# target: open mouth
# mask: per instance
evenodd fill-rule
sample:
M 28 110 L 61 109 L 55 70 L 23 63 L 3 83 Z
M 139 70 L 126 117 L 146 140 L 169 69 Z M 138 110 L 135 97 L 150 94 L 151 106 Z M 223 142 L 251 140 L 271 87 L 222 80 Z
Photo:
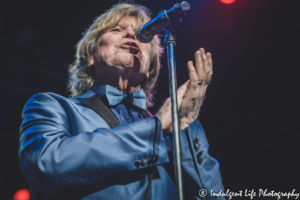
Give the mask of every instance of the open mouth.
M 134 42 L 126 42 L 122 44 L 121 47 L 129 50 L 130 52 L 131 53 L 136 54 L 140 52 L 140 47 Z

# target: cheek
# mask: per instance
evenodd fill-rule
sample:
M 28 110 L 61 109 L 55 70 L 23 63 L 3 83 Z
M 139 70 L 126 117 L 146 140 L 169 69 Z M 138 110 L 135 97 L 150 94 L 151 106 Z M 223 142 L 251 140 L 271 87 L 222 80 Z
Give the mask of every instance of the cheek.
M 149 71 L 150 66 L 150 62 L 151 56 L 150 58 L 151 52 L 151 47 L 149 43 L 148 52 L 148 70 L 146 71 Z
M 144 55 L 146 59 L 145 59 L 150 65 L 150 58 L 151 48 L 150 44 L 148 44 L 144 46 L 145 51 L 145 55 Z
M 103 35 L 99 41 L 97 45 L 97 47 L 96 56 L 98 60 L 105 60 L 110 58 L 108 57 L 112 57 L 115 52 L 114 51 L 114 41 L 109 37 L 105 37 L 105 35 Z
M 146 49 L 147 54 L 150 60 L 151 45 L 149 44 L 147 44 Z
M 112 35 L 109 33 L 105 33 L 107 34 L 102 35 L 100 39 L 98 41 L 98 47 L 105 47 L 110 46 L 116 43 L 118 38 L 115 38 L 117 37 Z

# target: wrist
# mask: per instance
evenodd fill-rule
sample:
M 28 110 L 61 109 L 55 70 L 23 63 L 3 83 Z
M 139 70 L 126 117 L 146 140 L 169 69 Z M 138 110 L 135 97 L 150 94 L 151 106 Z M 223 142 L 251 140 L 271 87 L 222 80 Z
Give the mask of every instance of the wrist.
M 155 115 L 159 120 L 160 121 L 162 130 L 164 135 L 168 134 L 167 133 L 172 131 L 172 123 L 171 126 L 167 126 L 164 124 L 166 124 L 163 119 L 165 118 L 161 115 L 163 114 L 159 114 L 159 113 Z
M 188 124 L 180 124 L 179 126 L 180 130 L 182 130 L 188 127 L 190 125 Z

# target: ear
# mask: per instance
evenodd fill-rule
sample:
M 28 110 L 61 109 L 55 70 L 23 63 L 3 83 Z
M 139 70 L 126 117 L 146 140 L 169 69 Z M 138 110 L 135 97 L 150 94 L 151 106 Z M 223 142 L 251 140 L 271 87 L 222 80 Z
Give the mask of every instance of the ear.
M 87 68 L 89 68 L 94 65 L 94 58 L 93 58 L 89 61 L 89 65 L 88 63 Z
M 149 72 L 147 72 L 146 77 L 146 79 L 149 79 Z

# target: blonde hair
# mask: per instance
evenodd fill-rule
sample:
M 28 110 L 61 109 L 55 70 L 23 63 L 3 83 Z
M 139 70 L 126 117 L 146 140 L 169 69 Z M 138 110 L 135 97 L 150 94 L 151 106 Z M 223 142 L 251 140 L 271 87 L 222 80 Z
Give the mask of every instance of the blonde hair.
M 78 96 L 84 93 L 90 89 L 94 85 L 93 76 L 94 70 L 86 67 L 92 58 L 93 53 L 97 50 L 97 42 L 100 37 L 108 30 L 116 26 L 121 19 L 126 16 L 133 16 L 137 18 L 138 22 L 145 23 L 151 20 L 149 10 L 145 7 L 138 5 L 134 5 L 121 3 L 113 6 L 103 14 L 99 16 L 85 33 L 83 37 L 77 45 L 76 60 L 74 64 L 70 66 L 69 71 L 69 78 L 68 89 L 72 96 Z M 163 52 L 158 36 L 155 36 L 151 43 L 150 60 L 149 75 L 149 79 L 145 79 L 141 84 L 141 86 L 144 91 L 146 95 L 147 101 L 147 107 L 153 106 L 153 98 L 154 88 L 157 78 L 159 74 L 160 66 L 160 58 Z

